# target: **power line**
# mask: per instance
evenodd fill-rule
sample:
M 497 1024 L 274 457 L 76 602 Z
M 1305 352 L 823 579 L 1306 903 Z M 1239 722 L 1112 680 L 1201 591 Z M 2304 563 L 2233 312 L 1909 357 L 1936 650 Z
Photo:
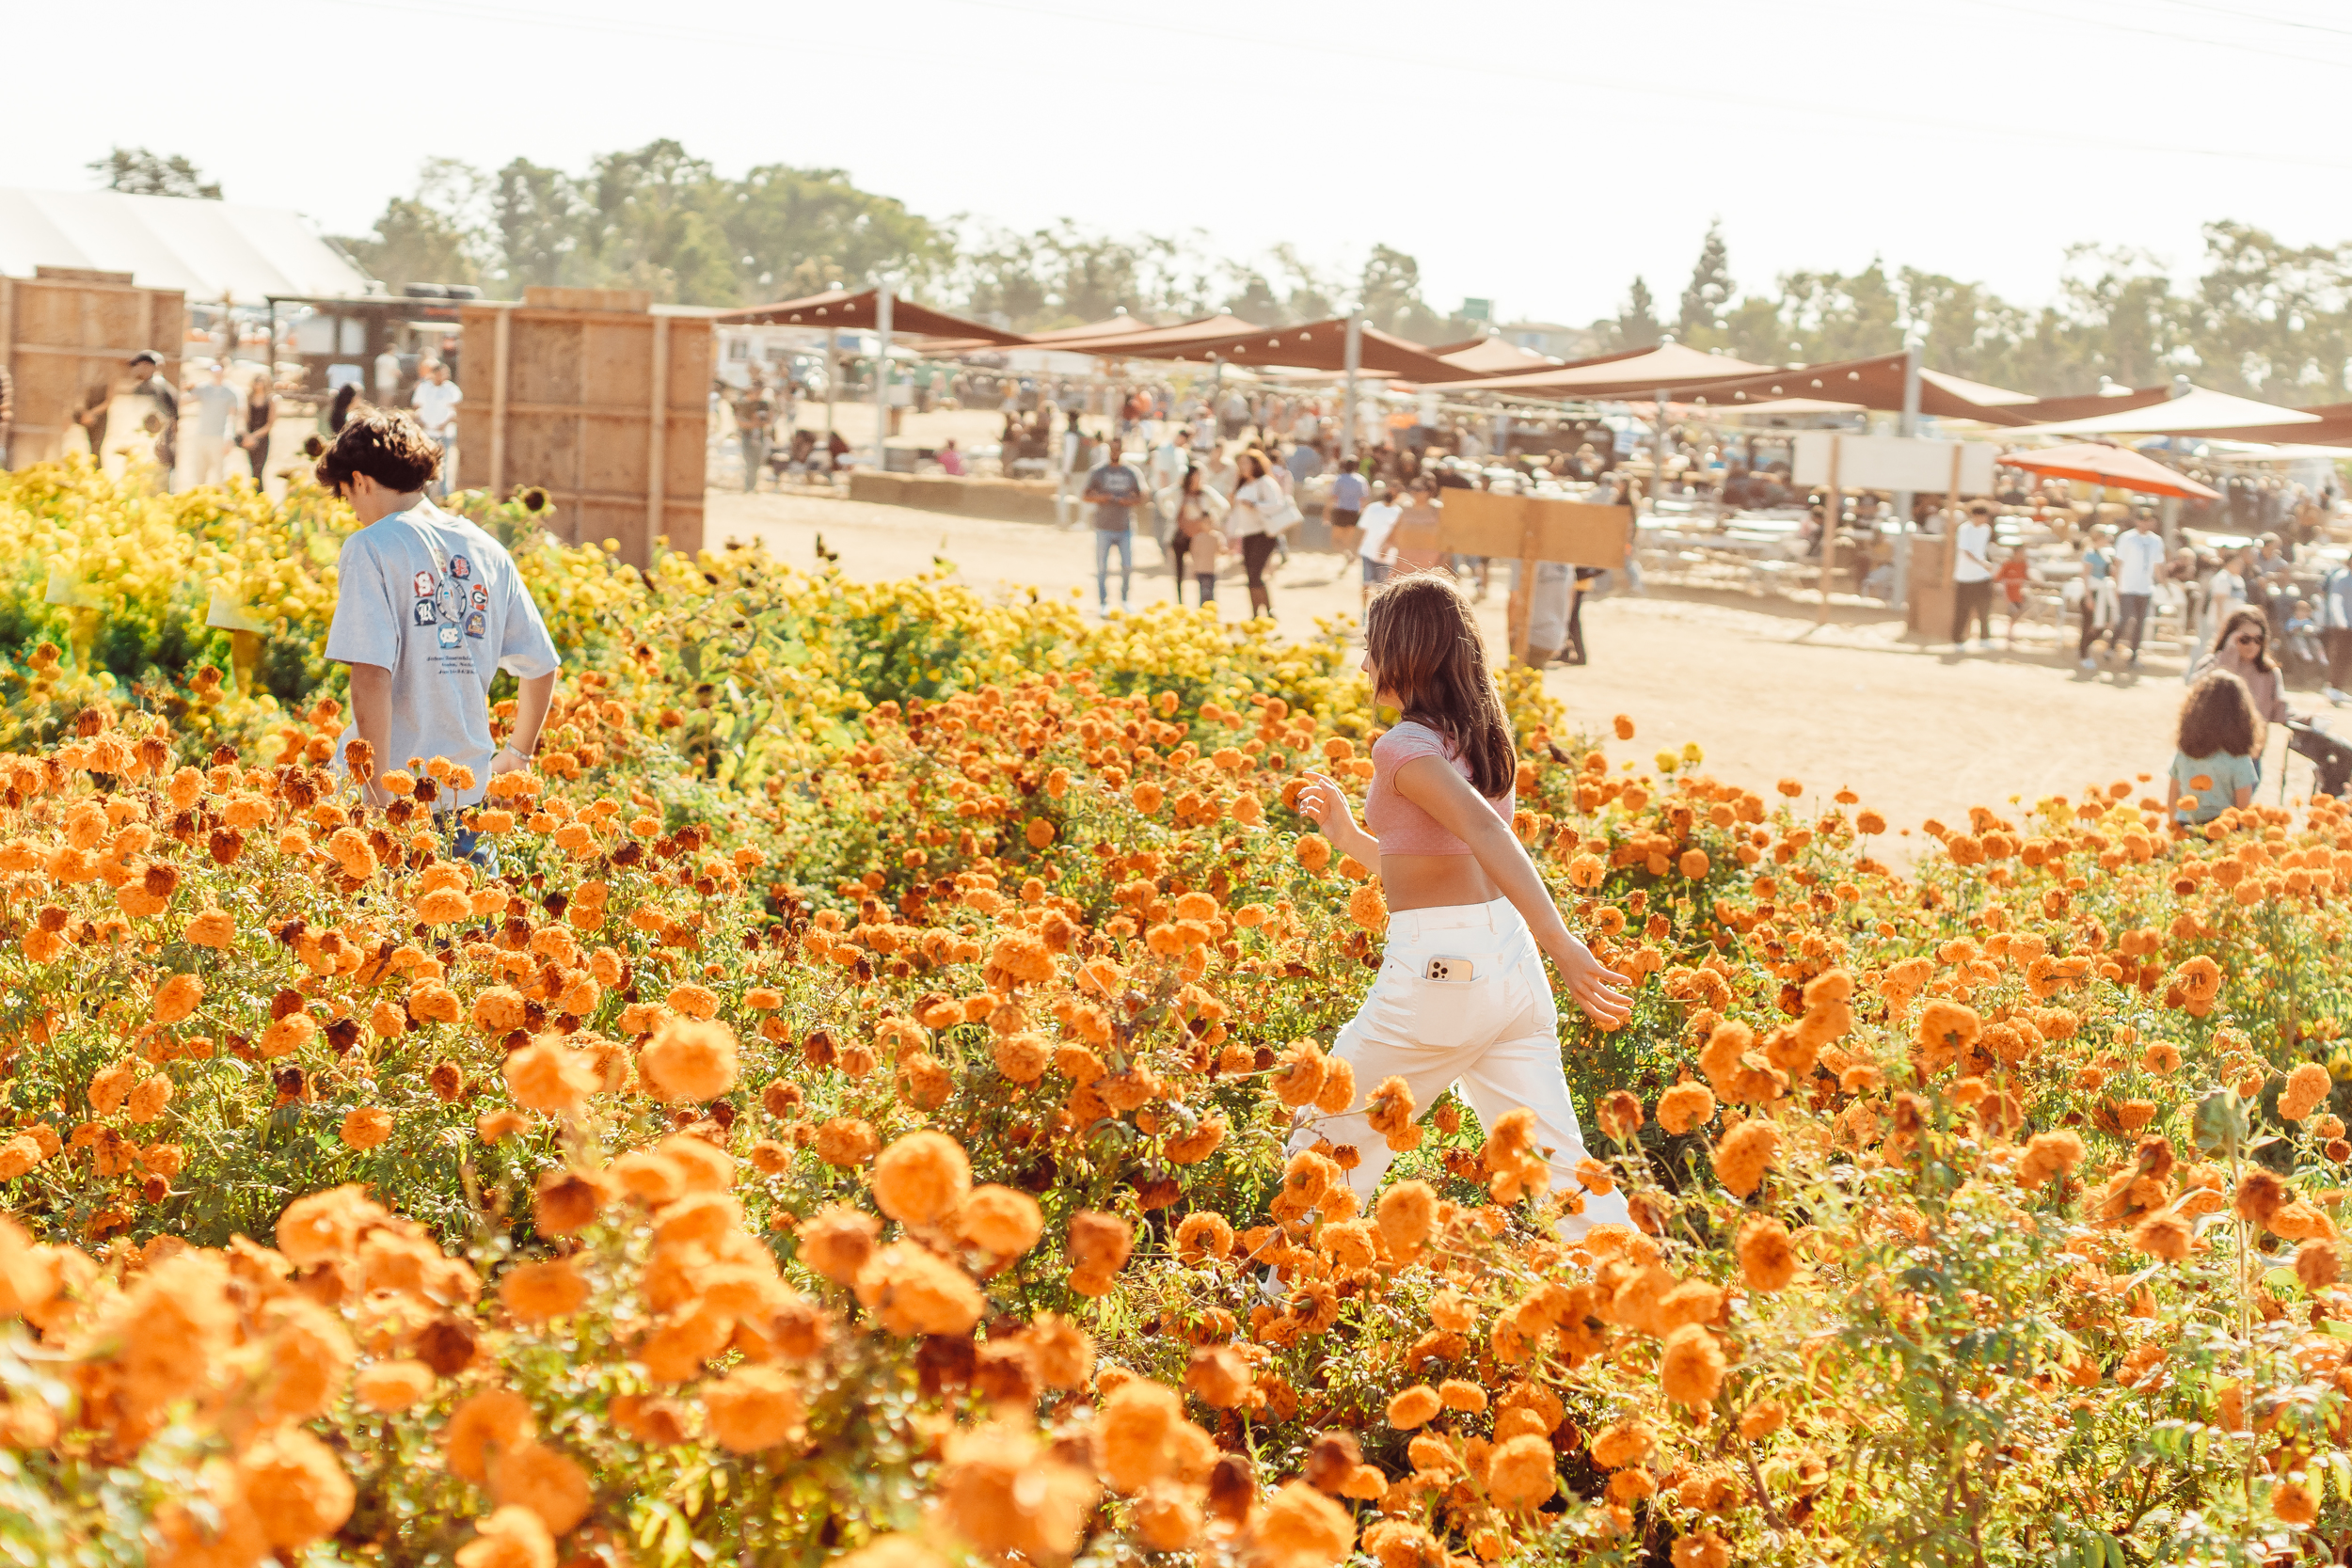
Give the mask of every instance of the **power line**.
M 1591 80 L 1496 60 L 1466 62 L 1326 42 L 1293 42 L 1273 37 L 1252 37 L 1252 50 L 1293 50 L 1324 61 L 1340 56 L 1414 71 L 1442 70 L 1490 82 L 1501 79 L 1597 94 L 1699 104 L 1717 111 L 1730 105 L 1767 114 L 1807 117 L 1862 126 L 1900 127 L 2010 143 L 2045 150 L 2062 149 L 2352 172 L 2352 161 L 2297 152 L 2202 147 L 2080 132 L 2060 132 L 1864 109 L 1661 84 Z M 401 10 L 474 22 L 502 22 L 547 30 L 719 44 L 730 51 L 754 50 L 858 58 L 872 55 L 866 46 L 815 42 L 804 38 L 765 39 L 749 33 L 667 24 L 630 23 L 572 13 L 558 14 L 492 0 L 402 0 Z M 1093 15 L 1020 0 L 943 0 L 949 4 L 1073 24 L 1084 24 L 1232 44 L 1230 33 L 1147 17 Z M 2001 0 L 1969 0 L 1973 4 L 2026 14 L 2047 23 L 2055 13 Z M 381 14 L 383 0 L 313 0 L 320 3 Z M 2192 43 L 2228 47 L 2214 40 L 2126 26 L 2122 29 Z M 2331 66 L 2340 62 L 2284 56 Z M 2098 26 L 2086 18 L 2058 18 Z M 903 52 L 904 39 L 891 44 Z

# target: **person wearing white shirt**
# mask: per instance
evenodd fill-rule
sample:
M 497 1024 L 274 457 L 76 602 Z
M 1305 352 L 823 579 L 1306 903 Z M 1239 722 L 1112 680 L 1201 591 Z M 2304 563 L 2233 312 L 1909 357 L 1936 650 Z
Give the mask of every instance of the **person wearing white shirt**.
M 226 367 L 217 360 L 207 365 L 205 381 L 190 388 L 181 407 L 187 426 L 186 447 L 182 458 L 182 483 L 187 484 L 219 484 L 223 482 L 225 459 L 241 400 L 236 392 L 226 385 Z
M 1964 632 L 1972 615 L 1977 621 L 1980 643 L 1990 644 L 1989 620 L 1993 574 L 1990 559 L 1993 532 L 1991 505 L 1981 500 L 1970 504 L 1965 518 L 1955 531 L 1952 574 L 1955 590 L 1951 641 L 1957 647 L 1965 645 Z
M 445 364 L 437 359 L 426 361 L 411 400 L 423 431 L 439 446 L 443 459 L 438 476 L 433 483 L 433 494 L 445 497 L 454 478 L 458 404 L 464 400 L 460 388 L 450 377 Z
M 1362 602 L 1367 609 L 1371 589 L 1387 579 L 1391 571 L 1390 540 L 1402 511 L 1390 499 L 1385 484 L 1373 485 L 1370 503 L 1361 509 L 1359 520 L 1359 537 L 1358 547 L 1360 564 Z
M 2119 607 L 2119 620 L 2111 645 L 2128 636 L 2131 669 L 2137 670 L 2142 637 L 2155 588 L 2155 573 L 2168 555 L 2153 515 L 2144 510 L 2135 518 L 2135 526 L 2111 546 Z

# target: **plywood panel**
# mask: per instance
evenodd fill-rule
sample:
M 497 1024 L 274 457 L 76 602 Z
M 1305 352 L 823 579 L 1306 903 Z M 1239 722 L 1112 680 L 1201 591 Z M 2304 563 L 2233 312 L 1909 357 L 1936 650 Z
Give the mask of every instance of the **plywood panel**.
M 502 385 L 496 351 L 470 359 L 467 402 L 461 405 L 461 437 L 469 451 L 484 454 L 478 473 L 506 490 L 533 483 L 548 489 L 559 510 L 553 530 L 569 540 L 614 540 L 625 560 L 649 565 L 656 532 L 666 533 L 676 549 L 700 546 L 711 333 L 705 318 L 649 313 L 643 295 L 626 291 L 533 291 L 522 306 L 469 306 L 464 315 L 470 344 L 507 343 Z M 656 501 L 652 469 L 658 443 L 662 496 Z M 656 341 L 666 341 L 660 376 L 654 362 Z M 665 407 L 655 440 L 657 386 Z M 490 474 L 493 452 L 501 471 Z
M 10 450 L 0 453 L 0 463 L 21 466 L 58 456 L 65 434 L 91 388 L 118 379 L 129 356 L 145 348 L 163 356 L 163 373 L 176 385 L 185 330 L 184 297 L 178 292 L 132 287 L 126 275 L 43 271 L 34 278 L 0 278 L 6 308 L 0 308 L 0 360 L 9 367 L 16 386 L 16 416 Z
M 1450 489 L 1441 492 L 1440 536 L 1444 549 L 1463 555 L 1557 562 L 1613 569 L 1625 567 L 1633 532 L 1630 509 L 1549 499 L 1474 490 Z

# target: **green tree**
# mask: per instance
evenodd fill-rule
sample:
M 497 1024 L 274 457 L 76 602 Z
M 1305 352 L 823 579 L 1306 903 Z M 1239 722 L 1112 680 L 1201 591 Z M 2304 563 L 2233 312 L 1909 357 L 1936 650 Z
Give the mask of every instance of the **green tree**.
M 117 146 L 106 156 L 85 166 L 101 178 L 106 188 L 123 193 L 213 200 L 222 199 L 222 187 L 216 182 L 208 181 L 191 161 L 183 155 L 163 156 L 143 148 L 127 149 Z
M 1714 325 L 1731 300 L 1735 286 L 1728 268 L 1727 248 L 1718 221 L 1710 223 L 1690 281 L 1681 296 L 1677 324 L 1680 341 L 1694 344 L 1716 330 Z
M 414 195 L 390 199 L 372 234 L 342 242 L 362 267 L 394 289 L 415 282 L 476 283 L 480 279 L 486 237 L 478 213 L 484 182 L 477 170 L 455 159 L 435 158 L 423 164 Z
M 596 158 L 580 187 L 588 208 L 585 219 L 587 252 L 592 259 L 595 285 L 643 288 L 660 302 L 729 306 L 742 301 L 741 278 L 748 263 L 731 245 L 723 222 L 732 200 L 707 161 L 691 156 L 678 142 L 664 137 L 635 150 L 609 153 Z
M 518 297 L 526 286 L 559 286 L 576 281 L 582 262 L 586 205 L 575 183 L 562 170 L 516 158 L 501 168 L 491 182 L 488 195 L 498 259 L 495 273 L 500 292 L 506 297 Z
M 723 192 L 719 210 L 729 248 L 739 260 L 739 292 L 755 300 L 785 298 L 821 289 L 834 280 L 861 281 L 882 273 L 896 274 L 911 288 L 943 276 L 951 253 L 948 237 L 939 226 L 909 211 L 901 201 L 860 189 L 840 169 L 803 168 L 776 164 L 756 166 Z
M 1379 330 L 1418 342 L 1436 344 L 1465 334 L 1449 331 L 1450 323 L 1423 301 L 1418 262 L 1415 257 L 1382 244 L 1374 245 L 1359 275 L 1359 298 L 1369 324 Z
M 1612 326 L 1611 335 L 1615 348 L 1645 348 L 1656 346 L 1662 339 L 1662 327 L 1656 314 L 1655 302 L 1644 277 L 1637 275 L 1630 287 L 1628 297 Z

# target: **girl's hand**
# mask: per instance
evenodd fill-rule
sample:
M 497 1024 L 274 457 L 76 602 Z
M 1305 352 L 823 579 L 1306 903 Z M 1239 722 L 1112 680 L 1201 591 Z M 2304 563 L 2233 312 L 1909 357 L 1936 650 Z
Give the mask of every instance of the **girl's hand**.
M 1344 833 L 1356 826 L 1351 804 L 1345 793 L 1336 782 L 1322 773 L 1311 771 L 1304 774 L 1307 784 L 1296 795 L 1295 809 L 1312 819 L 1328 833 Z
M 1631 999 L 1617 988 L 1631 985 L 1629 977 L 1604 968 L 1583 942 L 1570 935 L 1565 950 L 1552 955 L 1572 997 L 1596 1025 L 1605 1030 L 1618 1029 L 1630 1018 Z

